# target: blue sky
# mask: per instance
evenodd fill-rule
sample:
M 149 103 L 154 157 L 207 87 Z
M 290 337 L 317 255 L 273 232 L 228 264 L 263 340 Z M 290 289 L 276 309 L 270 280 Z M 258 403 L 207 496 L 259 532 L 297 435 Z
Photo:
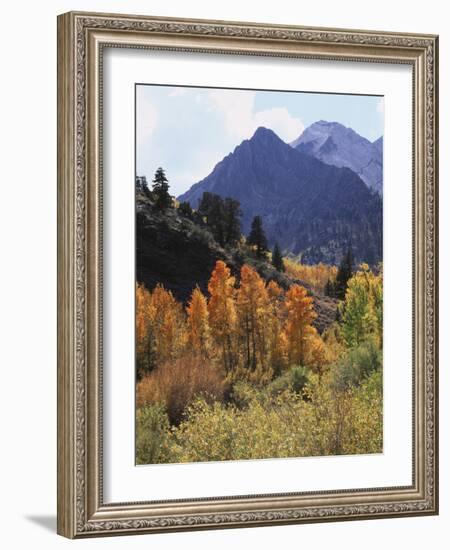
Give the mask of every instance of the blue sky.
M 250 138 L 258 126 L 269 127 L 282 139 L 288 143 L 297 138 L 306 127 L 319 120 L 335 121 L 352 128 L 361 135 L 372 141 L 383 135 L 384 115 L 382 98 L 378 96 L 360 96 L 332 94 L 178 87 L 171 86 L 136 85 L 136 175 L 145 175 L 150 183 L 157 168 L 161 165 L 165 170 L 171 186 L 171 193 L 177 196 L 187 190 L 192 185 L 209 174 L 217 163 L 245 139 Z

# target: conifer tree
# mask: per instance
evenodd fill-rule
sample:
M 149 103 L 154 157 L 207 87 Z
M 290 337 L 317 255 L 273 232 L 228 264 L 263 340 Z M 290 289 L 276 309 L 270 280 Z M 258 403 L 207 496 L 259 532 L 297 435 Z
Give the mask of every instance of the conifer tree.
M 205 191 L 202 195 L 201 200 L 200 198 L 197 211 L 202 218 L 204 218 L 205 223 L 208 223 L 208 219 L 210 215 L 212 207 L 213 207 L 214 197 L 218 197 L 212 193 Z
M 208 192 L 204 192 L 200 201 L 198 209 L 198 212 L 203 219 L 214 238 L 221 246 L 225 246 L 225 240 L 224 207 L 222 198 L 218 195 Z
M 330 297 L 334 297 L 335 296 L 334 285 L 330 279 L 331 278 L 328 278 L 325 287 L 325 295 Z
M 275 244 L 272 255 L 272 264 L 275 268 L 276 270 L 280 272 L 284 272 L 285 270 L 283 259 L 278 243 L 275 243 Z
M 241 216 L 240 203 L 236 200 L 228 197 L 223 200 L 223 211 L 224 233 L 225 245 L 234 246 L 239 240 L 241 235 L 240 216 Z
M 191 206 L 189 202 L 185 201 L 180 203 L 178 209 L 179 213 L 183 216 L 189 219 L 193 219 L 193 211 Z
M 150 190 L 149 189 L 147 181 L 146 176 L 136 176 L 136 190 L 139 191 L 143 192 L 148 198 L 152 199 L 152 195 Z
M 240 203 L 236 200 L 229 197 L 224 199 L 218 195 L 208 192 L 204 192 L 200 201 L 198 209 L 198 213 L 204 221 L 217 242 L 222 246 L 230 245 L 231 246 L 235 245 L 239 239 L 241 234 L 240 219 L 241 214 Z
M 342 259 L 336 276 L 335 289 L 334 289 L 336 297 L 342 300 L 345 298 L 345 294 L 347 289 L 349 279 L 351 278 L 354 270 L 354 264 L 353 255 L 351 247 L 349 247 L 346 254 L 344 255 Z
M 257 258 L 265 258 L 268 248 L 267 239 L 263 228 L 261 216 L 257 215 L 253 219 L 250 232 L 247 238 L 247 243 L 256 247 L 256 254 Z
M 148 186 L 148 184 L 146 179 L 144 176 L 142 184 L 142 190 L 146 197 L 152 200 L 153 198 L 153 196 Z
M 169 192 L 169 183 L 164 171 L 160 166 L 155 173 L 152 189 L 153 195 L 155 199 L 155 207 L 160 210 L 164 210 L 168 208 L 173 206 L 173 200 Z

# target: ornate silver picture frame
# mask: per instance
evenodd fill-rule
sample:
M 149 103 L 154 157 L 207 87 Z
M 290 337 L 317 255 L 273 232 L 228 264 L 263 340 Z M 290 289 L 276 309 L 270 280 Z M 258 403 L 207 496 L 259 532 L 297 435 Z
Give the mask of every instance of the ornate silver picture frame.
M 72 12 L 58 16 L 58 527 L 58 533 L 69 538 L 175 531 L 425 515 L 438 513 L 438 167 L 438 37 L 431 35 L 301 27 L 279 25 Z M 195 53 L 199 55 L 240 55 L 278 59 L 300 59 L 407 65 L 412 68 L 412 180 L 409 199 L 412 203 L 412 337 L 409 359 L 412 363 L 412 430 L 411 484 L 398 486 L 347 488 L 297 492 L 293 489 L 282 493 L 167 499 L 154 499 L 151 488 L 145 501 L 110 502 L 105 500 L 104 462 L 107 458 L 103 442 L 104 413 L 103 384 L 104 369 L 103 354 L 103 241 L 104 237 L 103 210 L 103 58 L 106 48 Z

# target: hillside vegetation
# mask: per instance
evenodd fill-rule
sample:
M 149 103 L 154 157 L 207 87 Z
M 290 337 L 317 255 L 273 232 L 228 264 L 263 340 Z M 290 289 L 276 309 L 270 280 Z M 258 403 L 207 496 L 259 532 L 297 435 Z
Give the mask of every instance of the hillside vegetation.
M 139 185 L 137 191 L 137 264 L 136 309 L 137 375 L 136 459 L 139 464 L 382 452 L 382 268 L 371 269 L 367 264 L 354 267 L 350 250 L 337 268 L 321 265 L 305 267 L 283 257 L 281 249 L 270 251 L 264 232 L 264 219 L 254 220 L 247 238 L 240 233 L 240 203 L 211 194 L 204 196 L 197 210 L 167 198 L 167 190 Z

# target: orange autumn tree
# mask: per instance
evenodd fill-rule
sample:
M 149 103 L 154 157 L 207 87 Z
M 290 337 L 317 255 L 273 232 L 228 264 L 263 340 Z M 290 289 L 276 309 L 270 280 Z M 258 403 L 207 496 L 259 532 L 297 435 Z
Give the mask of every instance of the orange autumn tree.
M 226 372 L 230 372 L 237 364 L 236 344 L 235 340 L 237 319 L 235 301 L 235 287 L 234 289 L 235 278 L 231 274 L 230 270 L 223 261 L 219 260 L 216 263 L 208 284 L 208 289 L 210 296 L 208 303 L 209 324 L 211 332 L 211 337 L 218 354 L 220 362 L 223 366 Z
M 257 378 L 271 378 L 272 374 L 268 356 L 269 335 L 267 319 L 269 312 L 269 297 L 264 281 L 254 269 L 247 265 L 243 265 L 240 274 L 240 285 L 238 290 L 236 303 L 238 315 L 239 333 L 242 352 L 242 363 L 248 371 L 257 372 Z
M 282 327 L 283 323 L 283 317 L 285 312 L 284 297 L 284 293 L 280 286 L 274 281 L 270 281 L 267 286 L 267 290 L 269 299 L 269 308 L 268 315 L 266 320 L 269 334 L 268 349 L 270 364 L 275 375 L 279 375 L 287 365 L 287 339 Z
M 208 318 L 209 316 L 207 302 L 206 298 L 197 286 L 192 293 L 191 298 L 186 309 L 187 315 L 188 339 L 189 346 L 194 353 L 204 358 L 209 357 L 210 341 L 210 331 Z
M 315 335 L 316 331 L 311 324 L 317 316 L 313 308 L 313 301 L 312 297 L 308 296 L 306 289 L 299 285 L 293 284 L 286 293 L 286 299 L 285 303 L 287 312 L 287 318 L 285 326 L 285 332 L 287 340 L 288 353 L 288 357 L 290 364 L 304 365 L 310 343 L 311 337 Z
M 182 306 L 174 297 L 172 292 L 166 290 L 163 286 L 158 284 L 153 291 L 151 296 L 152 306 L 152 316 L 151 321 L 154 331 L 157 336 L 155 340 L 155 359 L 157 365 L 180 356 L 186 344 L 187 336 L 185 317 Z
M 154 366 L 154 356 L 155 336 L 152 323 L 155 314 L 151 294 L 142 284 L 136 284 L 136 351 L 137 373 L 140 378 L 146 373 L 150 372 Z
M 312 326 L 312 333 L 307 342 L 304 364 L 312 369 L 321 375 L 328 364 L 332 361 L 332 355 L 321 337 Z

